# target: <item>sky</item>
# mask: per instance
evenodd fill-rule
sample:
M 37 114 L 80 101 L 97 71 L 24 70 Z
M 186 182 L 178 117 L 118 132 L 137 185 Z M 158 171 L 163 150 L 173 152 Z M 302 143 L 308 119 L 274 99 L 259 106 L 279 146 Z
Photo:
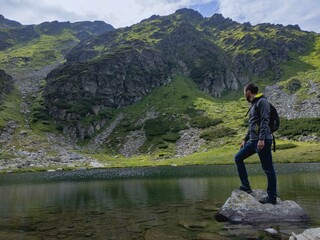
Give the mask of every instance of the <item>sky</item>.
M 320 0 L 217 0 L 40 0 L 0 0 L 0 12 L 5 18 L 17 21 L 23 24 L 38 24 L 47 21 L 68 21 L 72 22 L 101 20 L 112 25 L 116 28 L 129 26 L 149 17 L 155 14 L 161 16 L 170 14 L 181 8 L 191 8 L 199 12 L 205 17 L 209 17 L 216 13 L 220 13 L 224 16 L 241 23 L 245 22 L 249 22 L 254 25 L 260 23 L 268 23 L 288 25 L 289 24 L 298 24 L 302 30 L 311 31 L 320 33 Z

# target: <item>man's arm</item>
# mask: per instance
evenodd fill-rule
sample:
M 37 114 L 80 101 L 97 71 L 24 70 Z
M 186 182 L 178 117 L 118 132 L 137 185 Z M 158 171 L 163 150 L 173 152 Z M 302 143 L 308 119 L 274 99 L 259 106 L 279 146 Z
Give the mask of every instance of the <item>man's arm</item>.
M 261 99 L 258 103 L 258 109 L 260 116 L 260 123 L 259 140 L 265 140 L 267 135 L 270 131 L 269 129 L 270 111 L 270 105 L 266 99 Z

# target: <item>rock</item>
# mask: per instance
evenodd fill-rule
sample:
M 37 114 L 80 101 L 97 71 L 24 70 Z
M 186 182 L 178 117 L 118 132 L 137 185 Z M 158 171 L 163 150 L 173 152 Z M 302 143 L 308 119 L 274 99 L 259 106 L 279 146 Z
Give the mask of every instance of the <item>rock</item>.
M 202 222 L 190 220 L 180 220 L 179 225 L 180 225 L 189 230 L 197 230 L 205 228 L 208 225 L 204 222 Z
M 273 235 L 278 234 L 278 231 L 272 228 L 268 228 L 263 230 L 266 231 L 268 233 L 269 233 Z
M 263 204 L 259 203 L 259 200 L 268 195 L 264 190 L 254 190 L 253 193 L 249 194 L 240 190 L 234 190 L 229 198 L 216 215 L 216 219 L 219 221 L 228 221 L 238 223 L 245 223 L 268 222 L 305 222 L 309 220 L 309 218 L 305 212 L 296 202 L 288 200 L 286 201 L 281 201 L 278 197 L 276 205 L 270 204 Z
M 96 161 L 92 161 L 94 162 L 90 162 L 89 166 L 93 168 L 102 168 L 106 167 L 102 164 Z
M 320 227 L 318 228 L 311 228 L 306 230 L 302 233 L 298 235 L 297 235 L 294 233 L 292 233 L 292 236 L 290 236 L 289 240 L 320 240 Z

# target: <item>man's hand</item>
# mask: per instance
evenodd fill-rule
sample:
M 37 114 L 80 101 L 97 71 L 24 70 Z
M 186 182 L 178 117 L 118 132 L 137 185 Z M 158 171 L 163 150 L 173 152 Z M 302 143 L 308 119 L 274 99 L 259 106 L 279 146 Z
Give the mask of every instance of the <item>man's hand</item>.
M 265 142 L 264 140 L 259 140 L 257 146 L 258 150 L 262 150 L 264 148 Z
M 246 142 L 247 141 L 243 140 L 240 145 L 240 148 L 243 148 L 246 143 Z

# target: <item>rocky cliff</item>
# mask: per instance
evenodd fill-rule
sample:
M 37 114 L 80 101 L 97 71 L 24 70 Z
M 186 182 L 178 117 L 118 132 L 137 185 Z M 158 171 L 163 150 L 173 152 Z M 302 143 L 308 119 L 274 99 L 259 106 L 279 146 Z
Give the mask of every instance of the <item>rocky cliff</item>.
M 13 89 L 13 81 L 12 77 L 7 74 L 2 70 L 0 70 L 0 104 L 4 97 L 4 95 L 5 95 L 10 93 Z
M 90 115 L 97 115 L 110 108 L 119 108 L 130 105 L 138 101 L 152 90 L 168 83 L 173 76 L 180 74 L 192 78 L 201 90 L 215 97 L 221 97 L 225 91 L 237 91 L 251 79 L 271 77 L 275 81 L 280 79 L 283 74 L 281 65 L 291 60 L 295 54 L 304 54 L 310 50 L 310 44 L 315 41 L 315 35 L 301 31 L 298 26 L 287 26 L 267 24 L 262 24 L 255 26 L 248 24 L 240 24 L 217 14 L 209 18 L 203 18 L 198 12 L 188 9 L 182 9 L 168 16 L 153 16 L 130 27 L 119 29 L 79 43 L 66 57 L 67 61 L 64 65 L 49 74 L 47 78 L 47 85 L 44 91 L 45 104 L 50 114 L 57 123 L 63 123 L 65 131 L 75 133 L 79 127 L 79 122 Z M 98 125 L 96 121 L 95 126 L 89 123 L 87 134 L 74 134 L 82 139 L 86 135 L 91 136 Z M 108 116 L 104 115 L 99 119 L 108 120 Z
M 40 153 L 35 153 L 40 163 L 44 152 L 50 153 L 59 148 L 64 155 L 64 142 L 58 147 L 46 138 L 37 134 L 51 132 L 58 134 L 64 133 L 73 140 L 70 149 L 80 142 L 86 151 L 101 152 L 128 157 L 139 154 L 148 154 L 155 159 L 183 156 L 230 144 L 245 130 L 243 122 L 247 106 L 241 97 L 243 85 L 250 81 L 258 82 L 271 102 L 276 106 L 282 116 L 296 121 L 282 122 L 285 129 L 277 132 L 281 137 L 298 140 L 303 139 L 319 140 L 320 126 L 318 122 L 320 101 L 319 94 L 320 85 L 319 58 L 320 38 L 319 34 L 302 31 L 298 26 L 287 26 L 268 24 L 251 25 L 250 23 L 240 24 L 219 14 L 206 18 L 197 12 L 189 9 L 181 9 L 168 16 L 153 16 L 129 27 L 117 29 L 103 22 L 47 22 L 37 25 L 26 26 L 0 17 L 0 68 L 12 77 L 21 94 L 15 90 L 1 107 L 0 124 L 4 130 L 0 138 L 4 156 L 12 156 L 19 147 L 19 161 L 24 162 L 25 148 L 33 159 L 33 149 L 46 149 Z M 298 123 L 300 132 L 294 130 Z M 22 143 L 17 147 L 15 139 Z M 300 117 L 310 117 L 300 121 Z

